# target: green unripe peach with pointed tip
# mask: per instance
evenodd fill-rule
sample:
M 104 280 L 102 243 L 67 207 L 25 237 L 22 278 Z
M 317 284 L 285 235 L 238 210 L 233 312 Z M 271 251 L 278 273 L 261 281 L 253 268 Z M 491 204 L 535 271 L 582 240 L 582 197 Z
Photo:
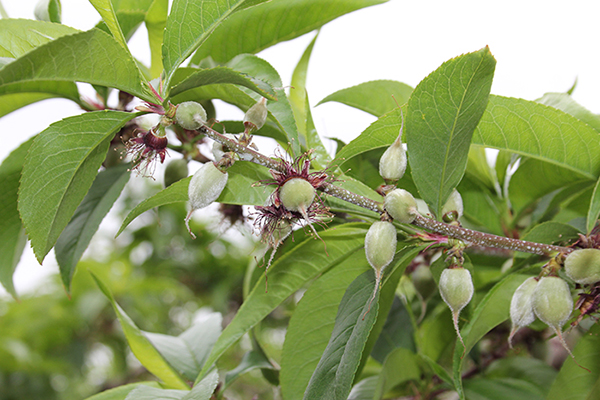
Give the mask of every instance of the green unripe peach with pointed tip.
M 365 238 L 365 251 L 368 262 L 377 273 L 379 275 L 384 268 L 393 260 L 395 254 L 397 243 L 396 229 L 391 222 L 377 221 L 371 225 Z
M 454 313 L 458 314 L 470 301 L 474 292 L 474 288 L 470 272 L 466 269 L 462 268 L 447 268 L 442 273 L 440 277 L 439 284 L 440 293 L 444 301 Z
M 306 180 L 302 178 L 293 178 L 284 183 L 280 190 L 279 196 L 284 207 L 291 211 L 298 212 L 306 211 L 314 200 L 316 193 L 315 188 Z
M 533 293 L 532 300 L 533 309 L 536 316 L 547 325 L 558 331 L 570 317 L 573 307 L 573 300 L 568 285 L 563 279 L 553 276 L 548 276 L 540 279 Z
M 384 208 L 395 221 L 401 223 L 412 223 L 418 213 L 416 201 L 413 196 L 407 191 L 403 189 L 395 189 L 386 195 L 384 201 Z
M 574 281 L 580 284 L 591 284 L 600 281 L 600 249 L 579 249 L 574 251 L 567 256 L 564 263 L 565 273 Z
M 199 129 L 202 125 L 206 124 L 207 118 L 207 114 L 202 105 L 194 101 L 186 101 L 188 102 L 183 102 L 178 105 L 175 116 L 176 122 L 182 127 L 189 130 L 194 130 Z

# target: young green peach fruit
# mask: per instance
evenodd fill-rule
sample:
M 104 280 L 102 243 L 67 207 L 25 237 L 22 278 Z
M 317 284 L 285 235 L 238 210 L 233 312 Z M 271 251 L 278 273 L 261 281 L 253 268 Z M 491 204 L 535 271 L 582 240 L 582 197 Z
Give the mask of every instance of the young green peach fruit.
M 580 284 L 591 284 L 600 281 L 600 250 L 598 249 L 588 248 L 590 249 L 579 249 L 574 251 L 567 256 L 564 263 L 565 273 L 574 281 Z
M 442 209 L 442 219 L 446 222 L 451 222 L 456 221 L 462 216 L 464 211 L 462 198 L 459 192 L 455 188 L 448 198 Z
M 384 208 L 395 221 L 401 223 L 412 223 L 418 213 L 417 208 L 417 204 L 413 196 L 407 191 L 403 189 L 395 189 L 384 197 Z
M 191 231 L 189 225 L 189 221 L 194 211 L 206 207 L 216 200 L 224 189 L 228 179 L 228 173 L 222 171 L 216 167 L 214 163 L 209 161 L 202 166 L 193 176 L 189 183 L 188 192 L 190 206 L 191 208 L 185 220 L 186 225 L 191 236 L 195 239 L 195 235 Z
M 379 288 L 385 267 L 390 264 L 394 257 L 397 245 L 397 236 L 395 227 L 391 222 L 383 221 L 377 221 L 370 226 L 365 238 L 365 251 L 367 260 L 375 272 L 376 280 L 373 294 L 370 300 L 367 314 L 370 310 L 371 304 L 375 297 Z
M 261 99 L 250 108 L 248 110 L 245 114 L 243 121 L 244 126 L 248 133 L 252 133 L 258 130 L 263 126 L 266 121 L 268 112 L 266 105 L 267 98 L 262 97 Z
M 195 130 L 199 128 L 206 123 L 207 119 L 207 114 L 202 105 L 194 101 L 186 101 L 188 102 L 183 102 L 178 105 L 175 116 L 176 121 L 179 125 L 185 129 L 191 130 Z
M 302 178 L 293 178 L 284 183 L 280 190 L 279 196 L 282 203 L 288 210 L 298 212 L 306 211 L 314 200 L 316 193 L 315 188 L 306 180 Z
M 510 315 L 512 323 L 512 328 L 508 339 L 509 345 L 512 349 L 512 339 L 517 330 L 530 324 L 535 320 L 535 315 L 533 309 L 532 299 L 534 290 L 537 287 L 538 281 L 536 277 L 530 277 L 523 282 L 516 290 L 511 300 L 510 311 Z
M 179 159 L 175 159 L 169 162 L 165 168 L 164 177 L 164 184 L 165 188 L 178 181 L 187 177 L 188 175 L 188 161 L 184 158 Z
M 452 311 L 453 323 L 457 334 L 464 348 L 464 343 L 462 339 L 458 325 L 458 317 L 461 311 L 470 301 L 474 292 L 474 287 L 470 273 L 467 269 L 461 268 L 447 268 L 442 273 L 439 280 L 439 289 L 442 298 Z
M 407 162 L 406 152 L 401 141 L 402 129 L 401 127 L 398 138 L 394 142 L 383 154 L 379 162 L 379 171 L 382 178 L 389 182 L 395 182 L 402 178 L 406 170 Z

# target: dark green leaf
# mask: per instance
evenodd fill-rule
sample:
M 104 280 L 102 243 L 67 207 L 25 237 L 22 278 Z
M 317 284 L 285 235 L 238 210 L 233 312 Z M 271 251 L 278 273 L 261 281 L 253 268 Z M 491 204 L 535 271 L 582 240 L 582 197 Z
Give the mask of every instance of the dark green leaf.
M 70 293 L 71 283 L 77 264 L 105 216 L 110 210 L 128 181 L 130 175 L 129 164 L 123 164 L 103 171 L 97 175 L 88 192 L 76 210 L 68 224 L 62 232 L 56 243 L 55 253 L 61 274 L 62 281 L 67 293 Z
M 525 357 L 511 357 L 498 360 L 491 364 L 486 371 L 486 377 L 493 378 L 514 378 L 526 381 L 536 386 L 545 397 L 557 375 L 558 371 L 543 361 L 535 358 Z
M 340 90 L 334 93 L 329 95 L 319 102 L 317 106 L 324 103 L 334 101 L 362 110 L 375 116 L 380 117 L 407 102 L 414 88 L 400 82 L 391 80 L 377 80 L 362 83 L 352 87 Z
M 109 35 L 98 29 L 87 31 L 61 37 L 36 48 L 17 59 L 0 70 L 0 94 L 10 93 L 12 85 L 32 84 L 37 82 L 58 81 L 79 81 L 109 87 L 113 87 L 130 93 L 144 100 L 154 102 L 159 102 L 144 85 L 144 79 L 135 62 L 124 48 Z
M 0 283 L 16 300 L 17 296 L 13 283 L 13 275 L 19 261 L 27 240 L 21 221 L 17 207 L 18 191 L 23 165 L 25 161 L 27 153 L 33 142 L 33 138 L 24 143 L 10 154 L 0 165 L 0 182 L 2 182 L 2 190 L 0 194 L 0 255 Z
M 540 390 L 531 383 L 518 379 L 505 378 L 497 379 L 478 378 L 466 381 L 465 388 L 466 398 L 470 400 L 503 400 L 507 399 L 516 400 L 544 400 L 544 397 Z
M 395 296 L 390 311 L 387 316 L 385 324 L 370 355 L 382 365 L 390 353 L 395 349 L 400 348 L 404 348 L 414 352 L 416 349 L 414 338 L 414 332 L 410 316 L 403 302 L 399 297 Z
M 179 389 L 189 389 L 184 380 L 161 355 L 130 318 L 116 302 L 111 292 L 108 288 L 94 273 L 90 272 L 96 283 L 101 290 L 110 302 L 118 318 L 129 345 L 133 353 L 145 368 L 164 382 L 167 387 Z
M 410 154 L 409 159 L 413 179 L 423 200 L 427 202 L 438 217 L 446 200 L 461 180 L 465 170 L 472 136 L 478 122 L 486 108 L 496 62 L 487 47 L 479 51 L 463 55 L 446 62 L 421 82 L 414 90 L 409 100 L 406 116 L 406 140 Z
M 419 380 L 421 376 L 421 370 L 420 370 L 417 356 L 411 350 L 404 348 L 397 348 L 390 353 L 383 364 L 382 370 L 379 375 L 377 389 L 373 398 L 378 399 L 382 398 L 384 394 L 391 390 L 397 385 L 409 380 Z
M 364 7 L 385 2 L 384 0 L 274 0 L 251 8 L 235 13 L 220 25 L 201 46 L 192 59 L 193 63 L 198 63 L 207 56 L 211 56 L 214 60 L 224 63 L 241 53 L 256 53 L 277 43 L 295 38 L 318 28 L 328 22 L 342 15 Z
M 591 200 L 589 209 L 587 214 L 586 225 L 586 230 L 588 234 L 590 233 L 596 224 L 600 215 L 600 180 L 598 180 L 595 185 Z
M 19 211 L 36 256 L 40 262 L 53 246 L 92 184 L 97 172 L 107 153 L 110 141 L 114 134 L 126 123 L 138 114 L 113 111 L 100 111 L 87 113 L 62 120 L 51 125 L 36 138 L 29 152 L 23 171 L 19 193 Z
M 149 381 L 147 382 L 141 382 L 129 384 L 121 386 L 111 389 L 104 391 L 93 396 L 87 398 L 84 400 L 124 400 L 131 391 L 142 385 L 156 387 L 154 388 L 159 388 L 159 384 L 156 382 Z

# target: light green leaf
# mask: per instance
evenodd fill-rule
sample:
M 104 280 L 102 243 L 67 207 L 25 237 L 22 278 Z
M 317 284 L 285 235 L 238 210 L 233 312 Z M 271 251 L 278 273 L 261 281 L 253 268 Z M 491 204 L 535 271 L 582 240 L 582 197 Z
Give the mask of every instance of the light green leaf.
M 216 0 L 208 2 L 203 0 L 174 0 L 171 11 L 167 19 L 163 48 L 163 62 L 166 74 L 165 81 L 168 88 L 174 71 L 185 60 L 207 39 L 216 27 L 235 12 L 249 5 L 256 4 L 265 0 Z
M 90 2 L 98 12 L 101 16 L 103 20 L 106 24 L 115 40 L 125 49 L 129 52 L 126 41 L 116 16 L 115 11 L 111 0 L 89 0 Z
M 25 106 L 38 101 L 50 98 L 61 97 L 71 100 L 81 105 L 80 96 L 75 82 L 57 81 L 33 81 L 31 82 L 24 82 L 3 87 L 5 95 L 0 95 L 0 117 Z
M 2 182 L 2 190 L 0 193 L 0 255 L 0 284 L 16 299 L 17 295 L 13 282 L 13 275 L 21 256 L 27 240 L 21 221 L 17 207 L 18 191 L 23 165 L 25 161 L 27 153 L 33 142 L 33 138 L 24 143 L 15 150 L 4 160 L 0 166 L 0 182 Z
M 319 102 L 316 106 L 328 102 L 337 102 L 359 109 L 375 116 L 380 117 L 407 102 L 414 88 L 400 82 L 391 80 L 377 80 L 362 83 L 352 87 L 340 90 L 329 95 Z
M 18 58 L 37 47 L 63 36 L 81 32 L 76 29 L 63 25 L 55 23 L 22 19 L 0 19 L 0 57 L 5 57 Z
M 76 210 L 68 224 L 62 232 L 55 245 L 55 253 L 61 274 L 62 281 L 67 293 L 70 293 L 71 283 L 77 264 L 105 216 L 110 210 L 128 181 L 130 164 L 122 164 L 103 171 L 97 175 L 88 192 Z
M 211 313 L 200 320 L 195 322 L 192 326 L 177 337 L 162 334 L 147 332 L 143 333 L 169 364 L 183 376 L 189 380 L 194 380 L 200 371 L 221 332 L 222 317 L 220 313 Z
M 264 205 L 270 194 L 270 191 L 264 188 L 252 186 L 258 181 L 272 178 L 265 168 L 256 164 L 249 162 L 238 161 L 233 166 L 229 168 L 229 176 L 227 184 L 217 201 L 222 203 L 244 205 Z M 151 209 L 162 205 L 188 201 L 188 189 L 191 176 L 174 183 L 153 196 L 143 201 L 134 208 L 127 216 L 123 222 L 116 236 L 119 236 L 126 227 L 139 215 Z
M 116 302 L 112 294 L 108 288 L 95 274 L 89 271 L 98 286 L 110 302 L 118 318 L 129 345 L 133 353 L 146 369 L 163 381 L 167 387 L 179 389 L 189 389 L 184 380 L 161 355 L 130 318 Z
M 101 111 L 87 113 L 62 120 L 51 125 L 37 136 L 31 148 L 23 170 L 19 192 L 19 211 L 36 256 L 40 262 L 53 246 L 91 185 L 107 153 L 110 141 L 116 132 L 126 123 L 139 114 L 113 111 Z
M 490 96 L 488 107 L 481 120 L 473 136 L 473 143 L 502 150 L 506 150 L 543 161 L 569 170 L 588 179 L 596 180 L 600 175 L 600 139 L 600 133 L 585 123 L 568 114 L 556 109 L 535 102 L 518 99 L 495 96 Z
M 291 251 L 281 256 L 270 268 L 268 274 L 269 282 L 268 293 L 265 292 L 265 278 L 260 278 L 232 321 L 225 329 L 216 344 L 199 377 L 203 376 L 211 365 L 221 357 L 225 351 L 287 298 L 306 283 L 320 274 L 345 260 L 364 245 L 364 237 L 366 233 L 366 224 L 345 224 L 320 233 L 321 238 L 327 243 L 327 254 L 324 250 L 323 243 L 317 240 L 308 239 L 294 247 Z
M 65 36 L 37 47 L 4 67 L 0 71 L 0 94 L 11 93 L 11 85 L 18 85 L 52 81 L 74 81 L 85 82 L 97 85 L 116 88 L 132 94 L 144 100 L 156 103 L 158 101 L 144 85 L 144 79 L 135 62 L 126 50 L 121 46 L 109 35 L 98 29 L 87 31 Z
M 370 376 L 370 377 L 363 379 L 353 386 L 352 390 L 348 396 L 348 399 L 353 400 L 373 400 L 375 391 L 377 386 L 378 376 Z
M 142 385 L 158 388 L 160 387 L 158 383 L 151 381 L 141 382 L 119 386 L 115 388 L 107 390 L 90 397 L 89 397 L 84 400 L 124 400 L 131 391 Z
M 277 43 L 295 38 L 318 28 L 337 17 L 361 8 L 385 2 L 385 0 L 273 0 L 254 7 L 235 13 L 221 24 L 200 47 L 192 59 L 193 63 L 198 63 L 208 55 L 218 62 L 226 62 L 238 54 L 247 53 L 256 53 Z
M 417 357 L 411 350 L 404 348 L 397 348 L 390 353 L 383 364 L 382 371 L 380 372 L 376 391 L 372 399 L 381 399 L 383 395 L 392 389 L 397 385 L 409 380 L 419 380 L 421 376 L 421 371 Z
M 496 62 L 487 47 L 479 51 L 463 55 L 446 62 L 417 85 L 409 100 L 405 126 L 412 176 L 421 196 L 431 207 L 433 212 L 440 218 L 442 208 L 448 197 L 462 179 L 466 166 L 472 136 L 478 122 L 486 108 Z
M 587 233 L 589 234 L 595 226 L 597 222 L 600 215 L 600 180 L 598 180 L 595 185 L 587 215 L 586 223 Z
M 275 93 L 271 85 L 259 79 L 257 79 L 224 66 L 209 69 L 183 68 L 178 69 L 177 74 L 184 78 L 176 77 L 174 81 L 179 81 L 170 91 L 170 96 L 175 96 L 186 91 L 205 85 L 220 84 L 233 84 L 246 87 L 266 98 L 272 100 L 276 100 Z
M 195 386 L 191 391 L 185 390 L 178 390 L 157 388 L 144 385 L 139 386 L 128 394 L 125 400 L 210 400 L 219 380 L 218 372 L 215 370 Z
M 226 373 L 225 380 L 222 391 L 226 390 L 229 385 L 242 375 L 256 369 L 273 369 L 274 367 L 262 351 L 251 350 L 245 354 L 237 367 Z
M 600 116 L 591 112 L 573 100 L 573 99 L 569 94 L 563 93 L 547 93 L 541 98 L 535 101 L 558 109 L 567 113 L 584 122 L 597 131 L 600 132 Z
M 151 54 L 151 65 L 150 69 L 151 75 L 151 79 L 157 78 L 161 73 L 163 69 L 162 60 L 162 53 L 163 33 L 166 27 L 168 10 L 168 0 L 154 0 L 149 8 L 145 18 L 145 23 L 148 33 L 148 37 Z
M 57 23 L 61 23 L 61 5 L 60 0 L 40 0 L 36 6 L 34 12 L 34 14 L 37 20 L 52 22 Z

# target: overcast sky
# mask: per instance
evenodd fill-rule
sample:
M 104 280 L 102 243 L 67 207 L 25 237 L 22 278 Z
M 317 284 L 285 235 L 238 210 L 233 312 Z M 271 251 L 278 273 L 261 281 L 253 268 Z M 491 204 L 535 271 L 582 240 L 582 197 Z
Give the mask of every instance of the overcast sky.
M 547 92 L 565 92 L 578 78 L 578 85 L 573 95 L 574 99 L 593 112 L 600 113 L 600 55 L 598 49 L 600 2 L 591 0 L 571 2 L 569 6 L 563 1 L 415 1 L 392 0 L 387 3 L 358 11 L 335 20 L 323 28 L 314 48 L 308 74 L 307 90 L 313 105 L 332 92 L 370 80 L 393 79 L 414 86 L 445 61 L 460 54 L 477 50 L 488 45 L 497 62 L 492 94 L 535 100 Z M 81 112 L 67 100 L 48 100 L 25 108 L 0 119 L 0 129 L 4 140 L 0 153 L 1 160 L 25 139 L 42 130 L 53 121 Z M 354 138 L 375 119 L 343 105 L 328 103 L 313 110 L 316 128 L 322 136 L 336 136 L 346 140 Z M 279 71 L 285 86 L 289 84 L 293 68 L 314 35 L 310 34 L 259 53 Z M 63 8 L 63 23 L 84 30 L 91 29 L 100 18 L 87 0 L 61 0 Z M 10 18 L 33 18 L 33 10 L 38 0 L 2 0 Z M 15 276 L 18 291 L 29 288 L 26 276 L 42 272 L 28 251 Z M 135 56 L 144 61 L 149 59 L 145 34 L 142 28 L 130 43 Z M 55 262 L 51 254 L 45 262 L 44 271 L 57 271 Z M 242 113 L 226 109 L 229 115 L 219 114 L 219 118 L 241 117 Z

